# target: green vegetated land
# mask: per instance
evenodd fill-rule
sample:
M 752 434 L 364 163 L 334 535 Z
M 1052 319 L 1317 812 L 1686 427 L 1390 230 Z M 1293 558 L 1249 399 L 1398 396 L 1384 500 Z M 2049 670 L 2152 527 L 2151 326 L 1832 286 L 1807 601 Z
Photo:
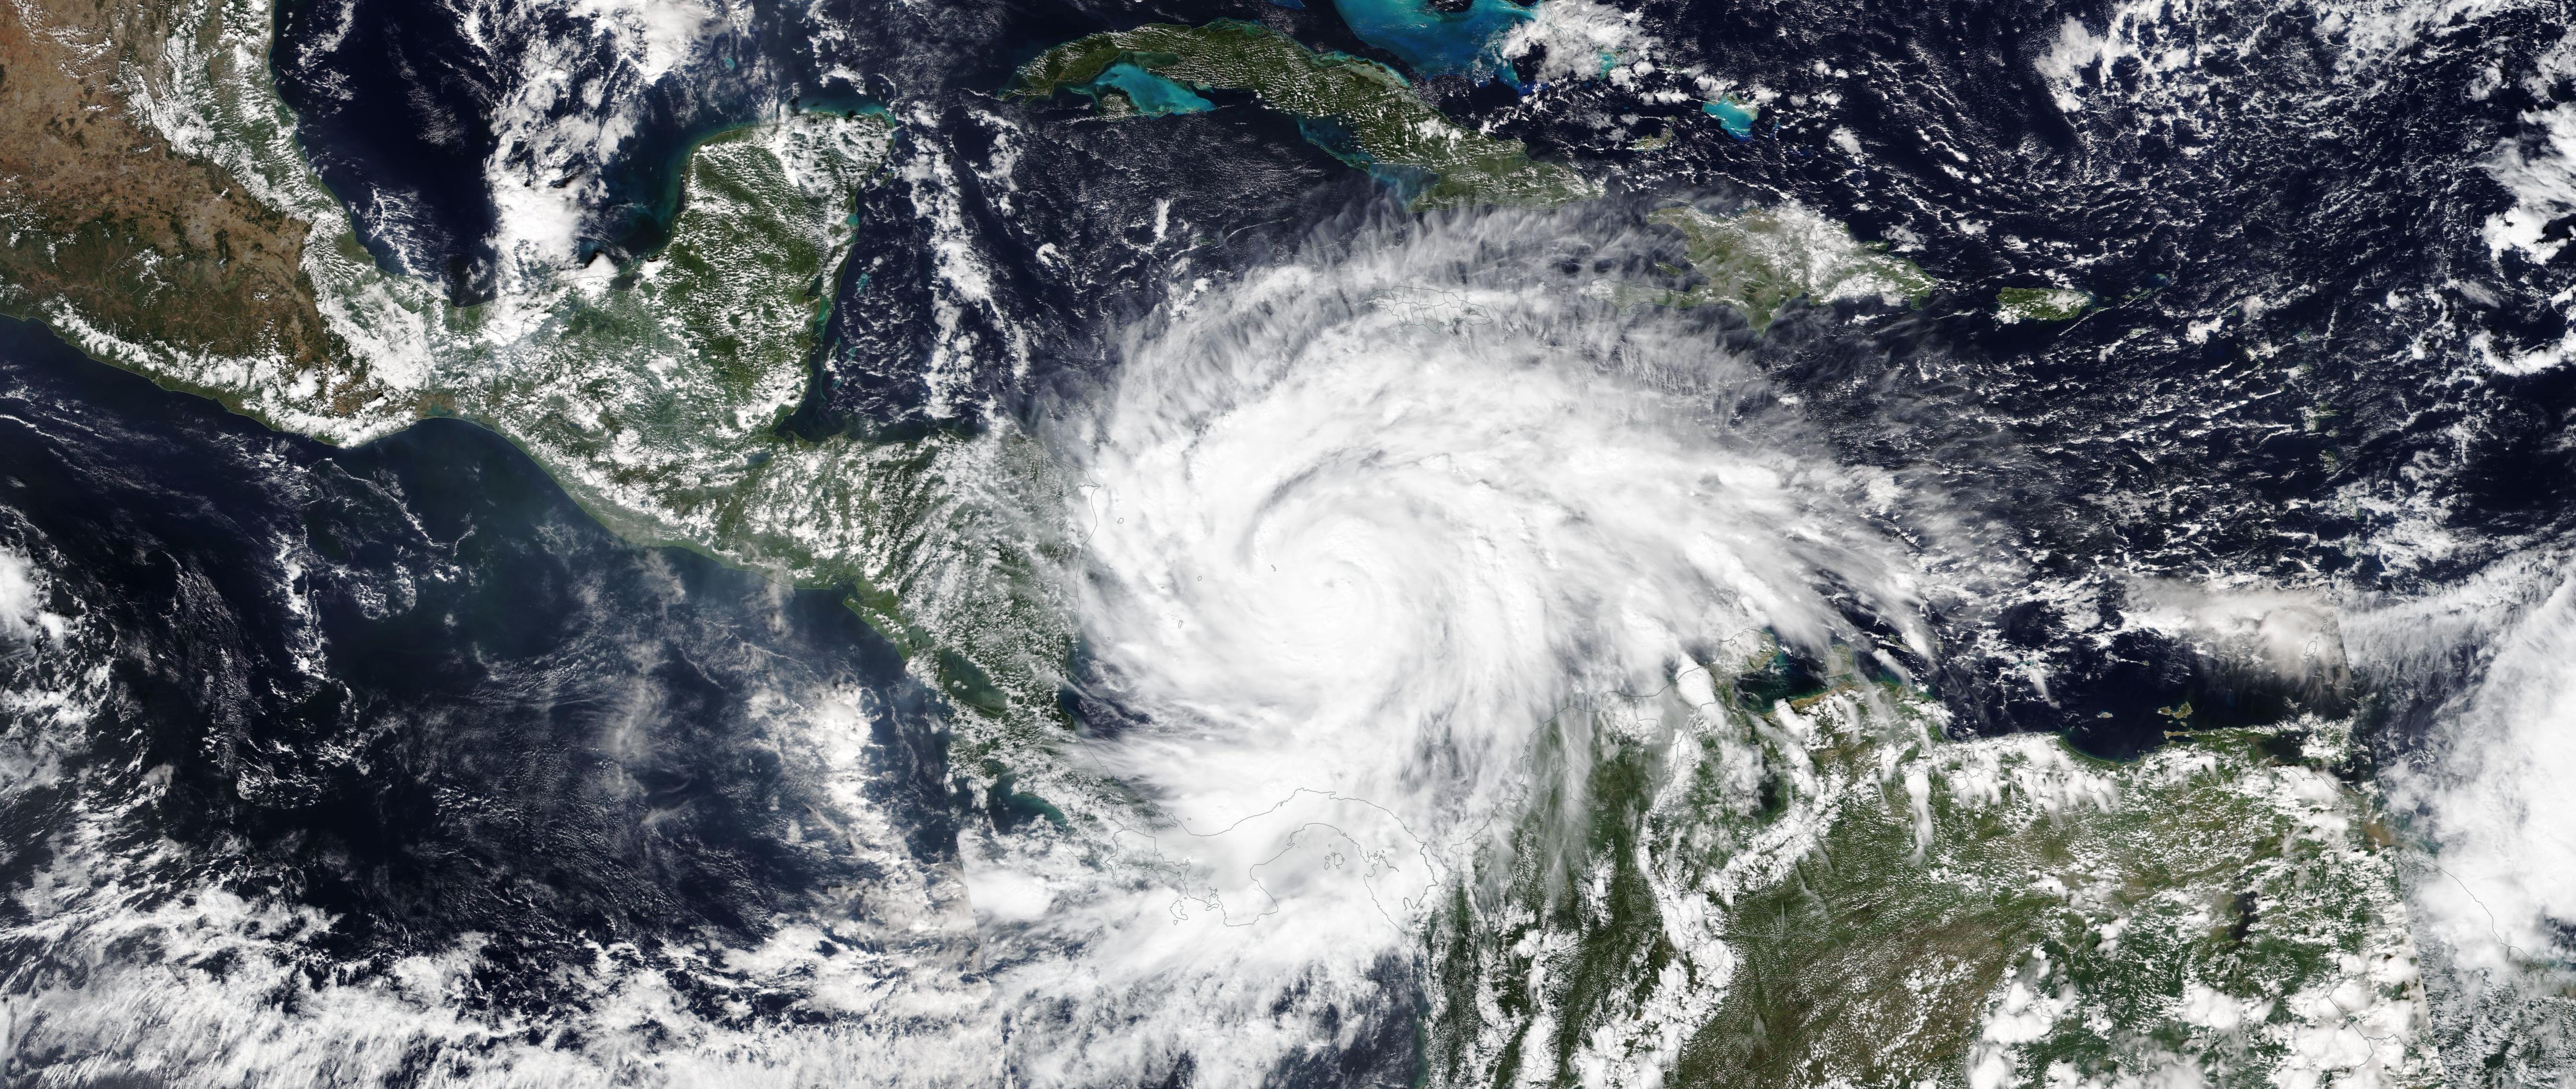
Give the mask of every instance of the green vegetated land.
M 1695 281 L 1679 290 L 1622 289 L 1622 297 L 1676 307 L 1721 304 L 1740 309 L 1757 331 L 1766 329 L 1784 305 L 1801 298 L 1819 304 L 1846 299 L 1877 298 L 1892 302 L 1919 303 L 1934 287 L 1934 279 L 1910 261 L 1885 253 L 1883 245 L 1856 242 L 1847 228 L 1793 203 L 1717 216 L 1685 205 L 1658 209 L 1649 219 L 1682 234 L 1688 267 L 1667 266 L 1665 272 Z
M 1045 589 L 1043 542 L 962 554 L 976 569 L 958 572 L 927 561 L 926 535 L 992 540 L 999 512 L 1051 502 L 1040 495 L 982 503 L 1014 485 L 1052 481 L 1051 460 L 1028 439 L 988 444 L 941 434 L 892 443 L 841 435 L 808 441 L 778 429 L 802 398 L 852 235 L 850 219 L 895 137 L 881 117 L 805 113 L 722 136 L 694 151 L 670 244 L 648 261 L 576 280 L 523 311 L 458 317 L 484 329 L 503 322 L 526 322 L 505 337 L 477 336 L 483 362 L 442 385 L 453 409 L 512 436 L 600 518 L 631 539 L 685 546 L 806 583 L 856 586 L 852 606 L 912 655 L 959 705 L 1002 717 L 1017 702 L 1051 709 L 1062 608 Z M 945 592 L 974 597 L 935 632 L 920 607 Z
M 522 447 L 598 519 L 637 543 L 679 545 L 798 584 L 854 586 L 852 607 L 894 638 L 962 708 L 959 764 L 1053 743 L 1063 726 L 1056 699 L 1071 623 L 1047 570 L 1069 547 L 1027 513 L 1065 507 L 1058 467 L 1036 440 L 1006 428 L 979 436 L 942 431 L 881 441 L 841 434 L 810 441 L 776 433 L 802 395 L 853 234 L 858 191 L 877 182 L 894 130 L 883 116 L 779 115 L 694 148 L 668 245 L 646 260 L 576 269 L 520 269 L 497 299 L 460 308 L 431 285 L 378 268 L 293 139 L 294 122 L 262 64 L 273 19 L 267 0 L 218 0 L 178 12 L 155 0 L 107 0 L 60 10 L 26 42 L 0 36 L 8 64 L 0 96 L 29 109 L 0 127 L 0 169 L 0 213 L 14 229 L 0 258 L 0 312 L 40 317 L 90 356 L 208 396 L 277 428 L 340 443 L 367 442 L 434 413 L 475 419 Z M 1062 796 L 1102 785 L 1087 776 L 1027 774 L 1021 788 Z
M 2437 1080 L 2387 834 L 2365 799 L 2322 768 L 2335 744 L 2267 730 L 2199 734 L 2129 765 L 2090 760 L 2048 735 L 1959 742 L 1939 740 L 1939 710 L 1918 694 L 1843 673 L 1826 691 L 1776 700 L 1749 683 L 1683 684 L 1657 702 L 1566 716 L 1536 752 L 1532 794 L 1508 846 L 1490 851 L 1435 927 L 1435 1081 L 1456 1085 L 1902 1086 L 2184 1084 L 2255 1087 L 2368 1070 L 2390 1086 Z
M 2092 305 L 2092 297 L 2084 291 L 2060 288 L 2003 288 L 1997 292 L 1997 311 L 1999 319 L 2007 324 L 2025 320 L 2043 322 L 2068 321 L 2079 316 Z
M 2204 735 L 2127 766 L 2088 762 L 2049 737 L 1949 743 L 1925 697 L 1836 670 L 1823 692 L 1784 688 L 1775 648 L 1677 678 L 1671 693 L 1562 716 L 1531 755 L 1531 788 L 1505 846 L 1488 853 L 1435 927 L 1432 1077 L 1445 1084 L 1648 1082 L 1706 1085 L 2082 1083 L 2185 1066 L 2219 1085 L 2267 1084 L 2274 1074 L 2378 1069 L 2394 1084 L 2429 1082 L 2396 882 L 2365 799 L 2320 769 L 2334 746 L 2255 731 Z M 189 172 L 165 190 L 256 197 L 257 207 L 172 221 L 157 204 L 102 225 L 47 219 L 67 250 L 12 242 L 9 308 L 45 316 L 90 351 L 297 430 L 353 442 L 441 410 L 483 421 L 519 444 L 605 522 L 636 540 L 681 544 L 800 582 L 856 585 L 856 607 L 910 650 L 961 706 L 1042 730 L 1070 636 L 1045 567 L 1065 545 L 1014 520 L 1067 505 L 1050 458 L 1029 438 L 793 439 L 775 428 L 801 395 L 857 205 L 893 138 L 880 119 L 803 114 L 726 135 L 697 148 L 670 244 L 650 261 L 564 276 L 522 295 L 463 309 L 373 267 L 295 151 L 265 75 L 177 49 L 201 38 L 257 54 L 265 6 L 231 3 L 139 64 L 212 74 L 199 97 L 173 100 L 215 138 L 130 168 Z M 1598 192 L 1581 174 L 1451 123 L 1383 65 L 1315 51 L 1251 23 L 1220 22 L 1096 35 L 1056 48 L 1021 70 L 1011 93 L 1044 98 L 1124 62 L 1194 88 L 1240 90 L 1306 122 L 1320 143 L 1408 188 L 1416 207 L 1570 201 Z M 1620 292 L 1664 305 L 1730 304 L 1762 328 L 1792 299 L 1921 298 L 1931 278 L 1804 209 L 1787 205 L 1726 216 L 1673 207 L 1655 218 L 1683 236 L 1691 284 Z M 954 757 L 1040 830 L 1128 804 L 1025 741 L 963 723 Z M 58 88 L 54 109 L 0 141 L 11 162 L 81 164 L 133 134 L 69 127 L 77 90 Z M 148 311 L 202 274 L 219 277 L 207 311 Z M 66 190 L 15 194 L 51 216 L 88 198 Z M 143 254 L 219 267 L 153 273 Z M 212 316 L 246 299 L 237 333 Z
M 1220 20 L 1199 26 L 1156 24 L 1122 32 L 1097 34 L 1056 47 L 1021 68 L 1006 93 L 1020 99 L 1044 99 L 1061 91 L 1089 87 L 1114 65 L 1125 63 L 1196 89 L 1249 91 L 1268 107 L 1301 118 L 1311 139 L 1345 160 L 1397 183 L 1415 209 L 1492 204 L 1551 204 L 1597 196 L 1600 188 L 1566 165 L 1533 161 L 1522 142 L 1491 138 L 1456 124 L 1422 100 L 1402 77 L 1382 64 L 1338 53 L 1320 53 L 1264 26 L 1235 20 Z

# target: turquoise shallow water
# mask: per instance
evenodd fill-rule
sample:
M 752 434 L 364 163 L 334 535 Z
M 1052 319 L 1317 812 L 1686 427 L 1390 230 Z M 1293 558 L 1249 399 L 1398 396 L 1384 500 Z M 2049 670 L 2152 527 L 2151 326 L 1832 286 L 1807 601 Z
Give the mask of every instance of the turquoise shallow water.
M 1510 67 L 1498 53 L 1503 40 L 1515 26 L 1533 17 L 1531 9 L 1507 0 L 1474 0 L 1468 9 L 1454 13 L 1438 11 L 1423 0 L 1334 0 L 1337 9 L 1356 36 L 1366 42 L 1395 54 L 1419 75 L 1464 75 L 1480 80 L 1498 76 L 1515 83 Z
M 1740 103 L 1730 97 L 1702 104 L 1704 112 L 1718 119 L 1721 125 L 1730 135 L 1739 140 L 1749 140 L 1753 132 L 1752 126 L 1758 114 L 1758 107 Z
M 1161 116 L 1211 111 L 1213 103 L 1186 86 L 1127 62 L 1120 62 L 1112 65 L 1085 88 L 1095 97 L 1101 88 L 1113 88 L 1124 94 L 1140 114 L 1147 116 Z

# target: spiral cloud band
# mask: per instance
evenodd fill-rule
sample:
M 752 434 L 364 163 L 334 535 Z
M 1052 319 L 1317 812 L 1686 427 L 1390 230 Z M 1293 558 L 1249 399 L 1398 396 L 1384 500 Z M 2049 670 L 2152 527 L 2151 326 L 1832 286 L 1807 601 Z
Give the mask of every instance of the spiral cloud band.
M 1093 964 L 1162 964 L 1175 973 L 1243 980 L 1358 981 L 1369 964 L 1409 941 L 1433 892 L 1509 813 L 1536 729 L 1586 696 L 1655 693 L 1682 672 L 1771 638 L 1819 656 L 1836 640 L 1871 646 L 1850 617 L 1877 617 L 1929 650 L 1909 618 L 1921 595 L 1915 550 L 1890 531 L 1916 504 L 1891 477 L 1838 465 L 1697 314 L 1605 302 L 1548 242 L 1556 225 L 1539 216 L 1498 214 L 1373 235 L 1194 292 L 1132 338 L 1118 379 L 1061 439 L 1085 477 L 1080 607 L 1098 694 L 1123 710 L 1123 725 L 1094 733 L 1085 754 L 1164 814 L 1154 847 L 1189 877 L 1093 915 Z M 1258 1020 L 1272 997 L 1258 984 L 1234 993 L 1245 1022 Z M 1187 956 L 1164 946 L 1176 925 L 1194 936 Z M 1251 1057 L 1240 1041 L 1194 1053 Z

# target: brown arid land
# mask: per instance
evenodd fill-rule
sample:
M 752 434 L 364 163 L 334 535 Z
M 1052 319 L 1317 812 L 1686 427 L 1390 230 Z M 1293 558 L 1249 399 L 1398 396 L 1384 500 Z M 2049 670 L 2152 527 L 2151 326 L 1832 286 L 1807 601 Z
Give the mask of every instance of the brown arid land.
M 300 263 L 309 227 L 256 201 L 220 167 L 185 156 L 134 114 L 128 88 L 160 70 L 173 35 L 217 36 L 220 7 L 127 0 L 10 0 L 0 15 L 0 233 L 0 312 L 58 322 L 74 319 L 107 338 L 185 355 L 272 360 L 289 372 L 328 369 L 334 347 Z M 235 63 L 223 50 L 205 50 L 208 65 Z

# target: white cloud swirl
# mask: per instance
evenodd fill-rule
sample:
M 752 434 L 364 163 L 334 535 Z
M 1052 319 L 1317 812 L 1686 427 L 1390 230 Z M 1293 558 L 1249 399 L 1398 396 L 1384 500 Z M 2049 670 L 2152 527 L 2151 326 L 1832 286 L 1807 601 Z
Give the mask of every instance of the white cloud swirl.
M 1134 718 L 1086 752 L 1169 820 L 1145 834 L 1188 875 L 1183 888 L 1061 900 L 1045 928 L 1087 946 L 1086 961 L 1122 985 L 1089 994 L 1201 1062 L 1242 1062 L 1249 1077 L 1298 1043 L 1271 1009 L 1279 994 L 1360 985 L 1373 959 L 1399 954 L 1430 892 L 1509 810 L 1535 729 L 1586 694 L 1654 691 L 1728 640 L 1766 629 L 1813 652 L 1858 635 L 1843 613 L 1859 609 L 1907 628 L 1916 650 L 1917 557 L 1889 531 L 1906 492 L 1886 475 L 1840 466 L 1699 315 L 1611 305 L 1579 292 L 1591 277 L 1554 271 L 1567 220 L 1492 212 L 1361 237 L 1212 288 L 1204 282 L 1131 340 L 1118 376 L 1062 438 L 1091 484 L 1082 620 L 1103 692 Z M 977 888 L 1018 892 L 1025 884 L 970 862 Z

